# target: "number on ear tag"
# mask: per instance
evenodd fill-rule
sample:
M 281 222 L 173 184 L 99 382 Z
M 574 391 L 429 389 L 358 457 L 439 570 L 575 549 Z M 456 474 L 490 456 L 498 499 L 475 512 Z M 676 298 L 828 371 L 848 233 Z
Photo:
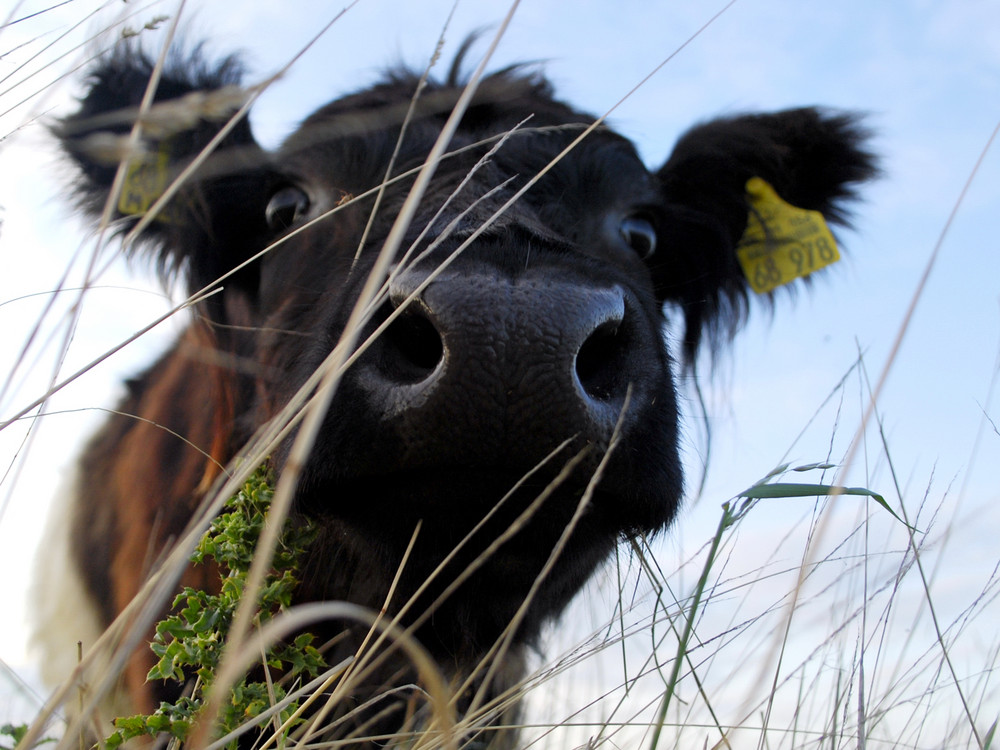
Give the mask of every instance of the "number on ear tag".
M 821 213 L 792 206 L 780 198 L 770 184 L 758 177 L 753 177 L 745 184 L 750 206 L 747 227 L 737 246 L 737 256 L 752 289 L 760 295 L 798 278 L 806 276 L 839 260 L 840 256 L 836 243 Z

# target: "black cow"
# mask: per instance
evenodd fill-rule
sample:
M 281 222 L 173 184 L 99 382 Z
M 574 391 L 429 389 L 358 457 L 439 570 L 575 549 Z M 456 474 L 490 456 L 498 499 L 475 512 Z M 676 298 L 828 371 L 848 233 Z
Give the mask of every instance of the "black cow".
M 746 182 L 761 177 L 787 202 L 842 223 L 854 189 L 876 171 L 856 117 L 809 108 L 712 120 L 684 134 L 664 166 L 648 171 L 627 139 L 602 125 L 577 141 L 594 118 L 556 99 L 547 81 L 530 69 L 510 68 L 484 78 L 467 106 L 389 265 L 387 280 L 361 323 L 358 343 L 387 323 L 340 381 L 298 484 L 294 513 L 310 516 L 321 528 L 302 573 L 300 601 L 346 600 L 379 611 L 417 524 L 423 523 L 388 610 L 397 611 L 466 535 L 473 533 L 403 618 L 455 685 L 473 673 L 512 620 L 569 525 L 566 544 L 531 599 L 486 696 L 496 697 L 520 678 L 523 652 L 621 541 L 658 532 L 673 520 L 683 493 L 674 377 L 692 363 L 703 341 L 723 342 L 746 314 L 750 290 L 736 253 L 752 212 Z M 284 407 L 334 349 L 425 161 L 464 89 L 457 63 L 446 81 L 419 88 L 417 76 L 405 70 L 318 109 L 274 154 L 260 148 L 243 118 L 194 169 L 130 251 L 155 259 L 166 280 L 181 276 L 192 293 L 220 281 L 221 292 L 202 301 L 186 330 L 152 367 L 128 383 L 128 394 L 82 455 L 80 483 L 69 518 L 72 556 L 100 624 L 111 622 L 137 592 L 157 556 L 185 527 L 223 465 Z M 211 66 L 195 55 L 167 66 L 144 130 L 145 157 L 130 165 L 114 215 L 126 229 L 226 125 L 241 73 L 232 58 Z M 151 74 L 151 61 L 127 48 L 97 64 L 78 112 L 60 125 L 61 142 L 80 168 L 79 195 L 94 215 L 103 210 L 119 164 L 101 150 L 130 129 Z M 142 647 L 127 670 L 127 691 L 136 707 L 150 708 L 165 690 L 144 680 L 152 656 Z M 377 705 L 382 729 L 400 725 L 409 693 L 396 692 Z M 398 662 L 391 662 L 357 701 L 412 679 Z M 442 602 L 441 595 L 498 537 L 510 536 Z M 684 333 L 674 358 L 663 334 L 669 316 Z M 279 475 L 286 465 L 294 432 L 270 456 Z M 522 526 L 510 527 L 540 494 L 545 498 Z M 331 662 L 353 651 L 356 639 L 336 645 Z

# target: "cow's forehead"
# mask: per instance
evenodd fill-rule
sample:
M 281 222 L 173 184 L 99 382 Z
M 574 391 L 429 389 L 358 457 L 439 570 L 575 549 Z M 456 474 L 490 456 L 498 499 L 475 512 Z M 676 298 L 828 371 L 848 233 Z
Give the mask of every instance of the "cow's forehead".
M 419 76 L 404 71 L 390 74 L 383 82 L 361 91 L 333 100 L 310 115 L 284 143 L 281 151 L 282 159 L 293 158 L 305 151 L 307 159 L 321 157 L 325 150 L 341 151 L 355 161 L 359 149 L 387 162 L 395 149 L 401 133 L 405 133 L 404 156 L 412 159 L 429 153 L 441 130 L 462 98 L 466 86 L 458 84 L 421 84 Z M 558 153 L 588 129 L 587 142 L 613 141 L 633 154 L 631 143 L 603 125 L 592 127 L 596 117 L 577 110 L 555 99 L 548 83 L 540 75 L 518 71 L 507 71 L 484 78 L 466 105 L 461 120 L 449 146 L 451 150 L 466 148 L 481 142 L 487 149 L 512 133 L 517 133 L 504 148 L 505 153 L 528 150 Z
M 435 183 L 463 183 L 495 186 L 502 181 L 511 180 L 517 187 L 545 172 L 544 182 L 562 185 L 561 191 L 582 189 L 585 195 L 596 196 L 624 190 L 628 194 L 651 191 L 654 183 L 630 141 L 604 125 L 591 128 L 573 115 L 563 123 L 549 124 L 537 124 L 525 101 L 520 101 L 521 110 L 509 118 L 498 117 L 491 128 L 481 126 L 474 112 L 464 118 L 450 139 L 440 162 L 435 167 Z M 402 107 L 383 102 L 378 110 L 360 113 L 340 112 L 340 102 L 320 110 L 287 140 L 274 161 L 278 170 L 351 192 L 372 188 L 387 178 L 415 172 L 432 152 L 442 131 L 447 116 L 431 113 L 402 122 L 390 118 L 388 122 L 378 113 L 400 113 Z M 543 109 L 549 102 L 541 100 L 538 109 Z

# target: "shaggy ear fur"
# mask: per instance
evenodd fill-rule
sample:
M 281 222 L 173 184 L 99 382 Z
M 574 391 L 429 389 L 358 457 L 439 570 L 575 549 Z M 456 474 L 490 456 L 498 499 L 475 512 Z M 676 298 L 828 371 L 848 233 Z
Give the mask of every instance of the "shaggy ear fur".
M 260 239 L 268 235 L 264 210 L 275 180 L 266 166 L 266 157 L 254 139 L 248 122 L 243 118 L 140 236 L 140 251 L 152 256 L 164 281 L 183 272 L 191 293 L 209 284 L 259 249 Z M 143 118 L 141 153 L 129 155 L 124 188 L 114 207 L 113 219 L 120 219 L 119 232 L 124 232 L 221 130 L 246 99 L 238 85 L 243 71 L 233 56 L 212 65 L 205 62 L 198 48 L 184 57 L 174 56 L 165 67 L 150 113 Z M 133 47 L 123 45 L 93 69 L 78 112 L 62 121 L 55 130 L 65 150 L 79 166 L 78 197 L 83 207 L 95 217 L 102 213 L 119 166 L 121 148 L 136 119 L 154 66 L 152 59 Z M 235 287 L 252 294 L 257 285 L 256 271 L 247 271 L 226 282 L 227 292 Z
M 679 140 L 672 154 L 658 173 L 666 200 L 665 226 L 660 229 L 669 247 L 652 268 L 659 298 L 679 305 L 685 317 L 684 352 L 690 364 L 704 336 L 713 344 L 732 334 L 747 314 L 748 284 L 737 259 L 736 247 L 746 227 L 750 208 L 745 186 L 748 179 L 756 176 L 766 180 L 785 201 L 796 207 L 820 211 L 828 221 L 847 226 L 846 203 L 855 198 L 855 185 L 877 175 L 874 156 L 862 148 L 870 135 L 854 115 L 825 113 L 812 107 L 767 114 L 758 114 L 715 120 L 693 128 Z

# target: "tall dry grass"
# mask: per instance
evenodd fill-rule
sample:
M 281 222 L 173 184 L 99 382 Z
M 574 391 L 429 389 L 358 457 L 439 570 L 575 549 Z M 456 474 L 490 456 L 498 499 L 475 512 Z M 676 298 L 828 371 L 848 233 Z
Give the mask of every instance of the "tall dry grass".
M 962 494 L 961 477 L 906 476 L 911 458 L 897 456 L 880 412 L 880 396 L 894 360 L 874 362 L 862 350 L 854 362 L 842 362 L 797 441 L 774 449 L 774 472 L 764 477 L 735 477 L 723 495 L 698 497 L 680 535 L 626 545 L 552 632 L 523 683 L 508 697 L 525 700 L 519 747 L 683 747 L 990 747 L 1000 708 L 993 675 L 1000 651 L 996 553 L 972 571 L 961 566 L 963 541 L 975 536 L 977 518 L 962 516 L 954 499 Z M 172 553 L 133 604 L 130 628 L 109 631 L 107 653 L 95 648 L 81 664 L 99 664 L 84 688 L 70 680 L 41 706 L 24 746 L 51 732 L 61 735 L 60 746 L 78 744 L 79 723 L 53 730 L 51 721 L 73 703 L 87 722 L 115 681 L 124 660 L 173 592 L 176 578 L 210 519 L 282 437 L 297 426 L 297 455 L 307 455 L 330 398 L 361 344 L 357 332 L 385 295 L 385 277 L 408 220 L 406 208 L 341 343 L 278 419 L 260 431 L 239 466 L 232 465 Z M 0 390 L 4 429 L 17 435 L 4 459 L 4 509 L 25 487 L 16 480 L 32 450 L 33 426 L 58 416 L 52 400 L 104 360 L 214 290 L 181 301 L 99 358 L 77 363 L 70 351 L 116 251 L 104 227 L 80 249 L 55 287 L 40 297 L 24 336 L 4 352 L 10 363 Z M 0 86 L 6 138 L 40 126 L 57 77 L 77 75 L 92 55 L 128 30 L 141 35 L 160 29 L 153 45 L 168 39 L 180 14 L 129 8 L 81 48 L 59 37 L 76 29 L 62 21 L 28 44 L 31 54 Z M 479 706 L 468 716 L 451 715 L 448 686 L 397 623 L 375 618 L 367 647 L 350 665 L 336 664 L 326 676 L 325 689 L 349 691 L 351 679 L 389 643 L 409 650 L 427 684 L 433 731 L 399 741 L 403 747 L 459 747 L 465 730 L 504 706 Z M 216 685 L 232 683 L 258 655 L 251 596 L 235 621 Z M 369 618 L 331 603 L 327 608 L 295 609 L 275 621 L 271 635 L 328 614 Z M 296 480 L 292 471 L 278 482 L 272 514 L 287 514 Z M 274 537 L 264 537 L 247 586 L 252 591 L 269 566 Z M 860 475 L 868 491 L 850 495 L 833 489 Z M 238 103 L 247 106 L 278 77 L 266 77 Z M 135 152 L 141 133 L 114 145 L 125 158 Z M 983 455 L 995 455 L 996 426 L 984 431 Z M 16 7 L 0 32 L 2 50 L 13 26 L 22 16 Z M 411 206 L 441 153 L 434 153 L 418 180 Z M 721 397 L 715 381 L 705 384 L 710 411 Z M 209 695 L 208 712 L 218 711 L 224 688 Z M 310 742 L 309 729 L 275 742 Z M 17 675 L 8 670 L 1 678 L 18 691 Z M 209 736 L 196 734 L 191 745 L 209 745 Z M 303 686 L 302 700 L 319 685 Z M 36 70 L 59 71 L 56 79 Z M 961 589 L 948 583 L 964 576 Z

